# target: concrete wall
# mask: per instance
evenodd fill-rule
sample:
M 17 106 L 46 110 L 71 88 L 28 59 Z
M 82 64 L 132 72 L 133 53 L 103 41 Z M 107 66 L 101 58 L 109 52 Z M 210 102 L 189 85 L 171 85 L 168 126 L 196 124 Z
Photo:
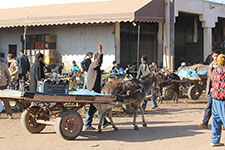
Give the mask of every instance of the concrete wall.
M 59 55 L 58 60 L 61 56 L 62 61 L 67 65 L 68 70 L 72 64 L 72 60 L 75 60 L 80 66 L 80 63 L 83 59 L 86 53 L 90 51 L 96 54 L 97 50 L 97 45 L 100 41 L 103 46 L 104 60 L 102 68 L 106 69 L 110 68 L 112 63 L 115 59 L 115 43 L 114 28 L 114 24 L 100 24 L 96 25 L 77 25 L 57 26 L 35 27 L 31 27 L 27 29 L 27 34 L 57 34 L 57 52 Z M 0 29 L 0 52 L 5 52 L 6 56 L 8 52 L 8 44 L 17 44 L 18 50 L 22 47 L 22 43 L 20 41 L 20 37 L 23 33 L 23 29 L 19 28 L 15 29 L 11 28 L 12 29 Z
M 215 23 L 218 21 L 218 17 L 220 17 L 225 18 L 225 5 L 223 4 L 216 3 L 203 0 L 175 0 L 175 10 L 174 8 L 175 13 L 175 17 L 177 17 L 179 12 L 183 12 L 195 14 L 199 14 L 200 16 L 200 21 L 204 22 L 203 23 L 202 26 L 205 27 L 215 27 Z
M 22 47 L 22 43 L 20 41 L 20 36 L 23 35 L 23 28 L 13 28 L 9 29 L 0 29 L 0 51 L 1 53 L 5 53 L 5 56 L 9 55 L 8 54 L 8 45 L 17 45 L 17 51 L 19 51 Z M 6 62 L 6 59 L 5 60 Z

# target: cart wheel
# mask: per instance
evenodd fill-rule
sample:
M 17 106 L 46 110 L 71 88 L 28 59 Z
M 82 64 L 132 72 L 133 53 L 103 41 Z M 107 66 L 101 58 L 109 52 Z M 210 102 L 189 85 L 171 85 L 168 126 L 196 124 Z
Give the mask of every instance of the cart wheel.
M 56 119 L 55 125 L 56 131 L 57 134 L 61 136 L 65 139 L 68 140 L 72 140 L 76 138 L 80 133 L 82 130 L 83 126 L 83 122 L 81 117 L 80 114 L 72 110 L 68 110 L 70 111 L 65 111 L 60 114 Z
M 30 113 L 30 112 L 26 110 L 22 113 L 21 118 L 21 123 L 24 129 L 25 128 L 28 132 L 33 133 L 40 133 L 46 126 L 46 124 L 41 124 L 37 123 L 36 119 L 32 116 L 34 115 Z M 40 107 L 38 106 L 34 106 L 30 108 L 30 110 L 31 108 L 33 112 L 34 110 L 34 113 L 38 111 L 39 111 Z
M 197 85 L 193 85 L 189 87 L 188 90 L 188 97 L 189 99 L 198 100 L 202 94 L 202 91 Z
M 133 104 L 128 104 L 123 107 L 123 111 L 128 114 L 133 114 L 134 112 L 134 108 Z

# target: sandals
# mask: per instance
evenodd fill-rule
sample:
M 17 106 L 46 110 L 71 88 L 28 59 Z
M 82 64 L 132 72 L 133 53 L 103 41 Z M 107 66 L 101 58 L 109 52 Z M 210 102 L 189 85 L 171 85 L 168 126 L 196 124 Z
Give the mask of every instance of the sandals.
M 213 147 L 224 146 L 224 144 L 222 143 L 211 143 L 210 146 Z

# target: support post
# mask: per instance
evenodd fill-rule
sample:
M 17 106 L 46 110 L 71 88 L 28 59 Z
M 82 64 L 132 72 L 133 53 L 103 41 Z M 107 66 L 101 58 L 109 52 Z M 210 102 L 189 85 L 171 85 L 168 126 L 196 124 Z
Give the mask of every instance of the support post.
M 212 28 L 210 27 L 204 27 L 204 61 L 206 59 L 208 55 L 212 53 Z
M 24 26 L 23 41 L 24 39 L 24 52 L 26 49 L 26 38 L 27 30 L 27 26 Z
M 165 20 L 164 29 L 164 33 L 163 52 L 163 67 L 165 67 L 172 71 L 174 71 L 174 32 L 175 34 L 174 25 L 174 1 L 172 0 L 165 0 Z
M 141 26 L 140 28 L 140 23 L 138 23 L 138 33 L 137 46 L 137 64 L 138 68 L 139 66 L 140 62 L 139 64 L 140 58 L 140 30 Z
M 197 43 L 198 41 L 198 18 L 196 17 L 194 17 L 194 31 L 193 42 Z
M 116 22 L 115 25 L 115 59 L 119 64 L 120 62 L 120 22 Z
M 163 23 L 161 22 L 159 22 L 158 25 L 157 40 L 157 61 L 158 59 L 157 63 L 158 67 L 159 65 L 160 67 L 163 62 Z

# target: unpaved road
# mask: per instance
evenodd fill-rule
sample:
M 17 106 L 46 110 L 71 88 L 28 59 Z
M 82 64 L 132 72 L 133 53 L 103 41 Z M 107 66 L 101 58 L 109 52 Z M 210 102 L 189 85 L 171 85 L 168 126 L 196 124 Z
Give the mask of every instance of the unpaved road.
M 147 128 L 141 126 L 141 117 L 139 116 L 137 120 L 140 128 L 138 131 L 134 130 L 131 124 L 132 122 L 132 117 L 118 112 L 114 115 L 114 120 L 117 126 L 121 130 L 117 131 L 113 131 L 111 127 L 108 127 L 100 134 L 95 131 L 83 131 L 77 139 L 72 141 L 67 141 L 63 139 L 55 133 L 54 126 L 48 126 L 41 134 L 29 134 L 21 127 L 20 120 L 20 114 L 14 114 L 15 119 L 9 120 L 7 119 L 5 114 L 0 115 L 0 150 L 142 150 L 140 149 L 149 150 L 206 150 L 211 149 L 224 150 L 225 147 L 215 148 L 210 148 L 210 140 L 211 130 L 204 130 L 199 128 L 199 124 L 202 118 L 204 109 L 206 105 L 206 100 L 192 101 L 183 99 L 177 104 L 175 104 L 171 101 L 160 104 L 158 110 L 150 110 L 151 103 L 148 104 L 147 111 L 145 116 L 148 126 Z M 97 127 L 98 118 L 94 118 L 94 127 Z M 225 142 L 224 134 L 222 136 L 221 142 Z

